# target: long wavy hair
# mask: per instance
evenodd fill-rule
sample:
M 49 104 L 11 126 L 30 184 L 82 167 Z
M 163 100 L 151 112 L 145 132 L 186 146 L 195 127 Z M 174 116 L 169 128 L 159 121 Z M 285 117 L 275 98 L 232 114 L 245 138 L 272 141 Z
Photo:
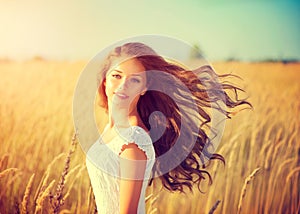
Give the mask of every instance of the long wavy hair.
M 147 83 L 148 88 L 157 84 L 163 89 L 159 91 L 153 90 L 148 90 L 139 100 L 137 105 L 138 113 L 144 124 L 150 132 L 150 136 L 153 140 L 156 157 L 160 157 L 172 148 L 180 136 L 186 136 L 182 139 L 190 140 L 195 139 L 195 142 L 184 160 L 179 165 L 167 172 L 162 173 L 163 169 L 170 163 L 164 163 L 157 159 L 153 168 L 153 176 L 149 183 L 150 186 L 154 178 L 155 173 L 160 175 L 159 178 L 165 188 L 171 191 L 177 191 L 184 192 L 184 187 L 188 187 L 192 191 L 193 184 L 197 184 L 199 191 L 201 182 L 207 175 L 211 185 L 212 178 L 209 172 L 205 169 L 210 160 L 216 159 L 221 161 L 225 164 L 224 158 L 219 154 L 209 152 L 207 148 L 212 144 L 212 139 L 208 134 L 208 130 L 214 130 L 210 127 L 211 117 L 209 109 L 214 109 L 223 114 L 226 118 L 230 118 L 234 108 L 241 105 L 253 106 L 245 99 L 239 99 L 238 91 L 244 90 L 225 81 L 219 82 L 222 79 L 233 74 L 217 75 L 210 65 L 206 65 L 202 66 L 195 70 L 189 70 L 178 64 L 168 61 L 164 58 L 156 53 L 153 49 L 142 43 L 135 42 L 124 44 L 113 49 L 107 57 L 102 66 L 99 73 L 98 78 L 99 105 L 107 110 L 108 106 L 104 83 L 106 75 L 111 68 L 119 63 L 121 58 L 127 57 L 136 58 L 145 67 L 146 71 L 152 70 L 159 71 L 156 75 L 150 75 L 146 73 Z M 179 104 L 187 109 L 193 104 L 197 106 L 197 112 L 188 112 L 180 111 Z M 150 115 L 156 111 L 160 111 L 162 115 L 156 115 L 149 120 Z M 190 93 L 188 98 L 180 82 L 188 89 Z M 234 95 L 233 98 L 229 95 L 228 91 L 232 91 Z M 156 137 L 164 129 L 162 136 Z M 199 124 L 194 119 L 198 117 Z M 170 94 L 175 95 L 170 98 Z M 172 158 L 176 159 L 176 155 Z

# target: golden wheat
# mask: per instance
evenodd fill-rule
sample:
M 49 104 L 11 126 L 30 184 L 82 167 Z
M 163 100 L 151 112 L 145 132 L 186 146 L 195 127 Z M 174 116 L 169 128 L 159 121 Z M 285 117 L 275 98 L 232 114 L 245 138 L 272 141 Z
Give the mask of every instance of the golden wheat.
M 35 175 L 35 173 L 33 173 L 29 180 L 28 184 L 27 184 L 23 198 L 21 205 L 22 205 L 21 212 L 21 214 L 27 214 L 28 210 L 29 196 L 31 192 L 32 187 Z
M 247 185 L 249 184 L 251 180 L 255 177 L 256 173 L 260 170 L 260 168 L 256 168 L 245 180 L 244 185 L 241 192 L 240 197 L 239 203 L 238 206 L 238 212 L 236 213 L 240 213 L 242 209 L 242 203 L 244 198 L 246 194 Z
M 78 167 L 82 166 L 81 167 L 79 171 L 78 171 L 76 175 L 72 181 L 68 186 L 68 189 L 64 197 L 63 196 L 63 201 L 65 201 L 68 196 L 69 196 L 76 181 L 77 180 L 81 177 L 83 170 L 86 170 L 86 167 L 84 166 L 78 165 Z M 74 167 L 76 168 L 72 168 L 76 170 L 78 169 L 78 168 Z M 66 179 L 66 184 L 67 182 L 67 177 Z M 69 175 L 71 172 L 70 170 L 70 172 Z
M 7 166 L 9 155 L 7 154 L 5 154 L 1 157 L 0 162 L 0 171 L 4 170 Z
M 289 180 L 289 178 L 290 180 L 292 176 L 300 171 L 300 166 L 295 168 L 287 175 L 286 180 L 286 184 Z
M 36 207 L 35 212 L 36 214 L 42 212 L 43 207 L 46 200 L 46 199 L 50 196 L 51 190 L 53 187 L 55 183 L 55 180 L 52 180 L 45 190 L 42 193 L 37 199 L 36 202 Z
M 60 180 L 57 186 L 55 195 L 53 196 L 52 205 L 53 211 L 55 214 L 58 213 L 60 208 L 64 203 L 63 191 L 65 187 L 66 177 L 69 172 L 71 157 L 71 156 L 74 152 L 76 148 L 76 136 L 77 134 L 75 133 L 72 138 L 72 141 L 71 148 L 69 151 L 65 161 L 64 169 L 61 175 Z
M 247 188 L 247 196 L 242 199 L 242 210 L 251 213 L 299 213 L 299 144 L 297 138 L 299 134 L 300 126 L 298 118 L 300 103 L 297 99 L 300 95 L 299 74 L 300 64 L 260 63 L 233 63 L 217 63 L 213 65 L 219 73 L 232 72 L 244 78 L 245 90 L 254 107 L 253 111 L 241 111 L 233 116 L 232 120 L 228 120 L 220 145 L 217 151 L 225 157 L 226 163 L 225 167 L 221 164 L 215 162 L 207 168 L 213 176 L 214 182 L 211 187 L 204 183 L 205 194 L 200 193 L 195 189 L 194 194 L 185 196 L 162 191 L 160 186 L 152 186 L 154 197 L 147 199 L 147 213 L 158 213 L 175 212 L 179 210 L 182 214 L 195 213 L 208 213 L 217 200 L 223 201 L 218 206 L 216 213 L 236 213 L 239 205 L 241 191 L 248 173 L 257 166 L 261 166 L 262 172 L 255 175 L 255 182 Z M 47 213 L 52 212 L 51 201 L 61 180 L 61 173 L 65 166 L 62 157 L 66 158 L 69 147 L 70 138 L 74 132 L 71 109 L 72 103 L 72 98 L 77 79 L 86 62 L 62 62 L 34 61 L 23 62 L 0 62 L 0 98 L 5 101 L 0 104 L 1 129 L 0 137 L 2 141 L 0 153 L 0 213 L 11 213 L 18 212 L 23 198 L 27 183 L 22 181 L 35 173 L 34 184 L 28 197 L 27 211 L 32 214 L 36 211 Z M 76 150 L 68 169 L 65 179 L 60 212 L 69 213 L 96 213 L 94 199 L 87 172 L 82 165 L 85 159 L 84 152 L 80 150 Z M 99 117 L 98 126 L 103 128 L 105 120 Z M 279 195 L 277 188 L 282 190 Z M 96 108 L 96 112 L 102 112 Z
M 0 194 L 0 199 L 2 199 L 4 195 L 8 192 L 8 187 L 12 186 L 10 185 L 14 183 L 16 179 L 20 178 L 22 174 L 23 173 L 18 170 L 15 171 L 11 174 L 13 174 L 12 177 L 8 177 L 10 178 L 5 180 L 8 180 L 4 183 L 6 184 L 2 186 Z
M 57 155 L 48 165 L 46 170 L 41 179 L 41 182 L 40 182 L 34 197 L 34 201 L 35 200 L 40 196 L 38 195 L 43 193 L 41 192 L 43 192 L 47 185 L 47 184 L 50 174 L 51 169 L 55 162 L 65 155 L 65 153 L 60 153 L 62 154 Z
M 19 170 L 20 169 L 14 168 L 10 168 L 6 169 L 0 172 L 0 179 L 6 176 L 12 172 L 15 172 Z

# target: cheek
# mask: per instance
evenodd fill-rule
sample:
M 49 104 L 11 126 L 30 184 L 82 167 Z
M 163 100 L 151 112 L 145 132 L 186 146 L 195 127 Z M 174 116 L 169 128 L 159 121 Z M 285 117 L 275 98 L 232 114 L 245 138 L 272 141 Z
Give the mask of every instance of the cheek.
M 138 98 L 141 93 L 145 90 L 145 87 L 143 86 L 138 86 L 134 87 L 134 86 L 130 88 L 130 92 L 129 92 L 132 97 Z
M 105 87 L 107 92 L 114 91 L 114 90 L 117 86 L 116 82 L 113 81 L 109 79 L 106 81 Z
M 110 98 L 112 95 L 112 87 L 110 82 L 108 80 L 105 85 L 105 93 L 108 98 Z

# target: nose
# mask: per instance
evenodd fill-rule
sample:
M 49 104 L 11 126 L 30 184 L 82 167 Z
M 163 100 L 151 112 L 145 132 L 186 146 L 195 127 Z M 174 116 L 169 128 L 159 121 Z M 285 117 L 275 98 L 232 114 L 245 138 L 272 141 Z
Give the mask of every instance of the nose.
M 127 89 L 129 84 L 129 79 L 127 78 L 123 78 L 123 79 L 119 87 L 119 90 L 123 89 Z

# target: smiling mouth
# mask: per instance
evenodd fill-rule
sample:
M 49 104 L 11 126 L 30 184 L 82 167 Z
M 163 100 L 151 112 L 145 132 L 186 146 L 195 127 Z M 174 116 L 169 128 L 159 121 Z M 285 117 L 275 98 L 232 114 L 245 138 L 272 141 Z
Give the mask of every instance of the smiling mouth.
M 126 99 L 130 97 L 126 95 L 127 94 L 117 92 L 115 93 L 114 94 L 121 99 Z

